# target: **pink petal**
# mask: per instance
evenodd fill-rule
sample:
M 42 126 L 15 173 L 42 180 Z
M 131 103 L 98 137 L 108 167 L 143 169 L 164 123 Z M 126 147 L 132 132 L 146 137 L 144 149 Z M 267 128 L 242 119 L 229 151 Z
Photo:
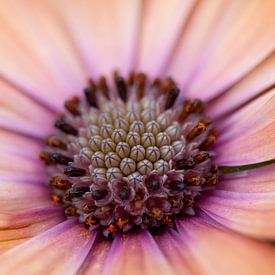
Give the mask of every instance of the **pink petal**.
M 54 3 L 59 6 L 60 10 L 64 17 L 66 24 L 83 60 L 89 69 L 89 72 L 92 76 L 104 73 L 110 74 L 115 69 L 119 69 L 123 72 L 132 69 L 136 46 L 141 6 L 141 1 L 115 0 L 117 1 L 59 1 Z
M 33 223 L 37 223 L 41 221 L 43 221 L 53 216 L 53 217 L 57 216 L 62 218 L 63 219 L 65 218 L 64 214 L 64 210 L 60 207 L 51 207 L 39 208 L 39 207 L 35 209 L 31 209 L 23 211 L 19 211 L 12 213 L 1 213 L 0 228 L 3 229 L 14 229 L 19 228 L 26 227 L 32 224 Z
M 253 102 L 244 109 L 237 112 L 223 122 L 221 122 L 220 133 L 222 133 L 218 139 L 217 145 L 215 150 L 218 152 L 217 161 L 218 164 L 232 165 L 237 164 L 239 165 L 259 162 L 275 158 L 275 154 L 274 150 L 275 144 L 275 111 L 274 107 L 275 103 L 275 88 L 273 91 Z
M 102 275 L 103 270 L 105 262 L 111 246 L 112 245 L 112 241 L 108 240 L 104 237 L 102 238 L 98 238 L 93 245 L 93 246 L 89 254 L 85 260 L 79 271 L 79 274 L 88 275 L 92 274 L 95 275 Z
M 11 155 L 15 154 L 23 156 L 28 158 L 32 158 L 37 159 L 37 156 L 42 149 L 43 149 L 44 145 L 41 141 L 35 140 L 36 139 L 21 134 L 17 134 L 13 132 L 6 130 L 0 129 L 0 151 L 3 152 L 8 153 Z
M 27 181 L 15 181 L 1 180 L 0 189 L 0 213 L 10 212 L 11 211 L 19 211 L 41 207 L 45 207 L 50 206 L 53 204 L 50 198 L 50 189 L 45 185 L 38 183 L 30 183 Z
M 52 129 L 52 125 L 54 120 L 54 114 L 31 98 L 25 95 L 20 91 L 16 89 L 6 82 L 0 79 L 0 88 L 2 95 L 0 98 L 0 103 L 1 107 L 0 112 L 0 126 L 10 130 L 30 135 L 37 137 L 42 137 L 49 133 Z
M 229 274 L 240 274 L 244 275 L 263 274 L 273 274 L 275 263 L 275 248 L 263 242 L 250 239 L 232 232 L 229 232 L 218 229 L 201 218 L 193 218 L 184 221 L 178 222 L 178 230 L 183 242 L 182 244 L 183 250 L 187 250 L 188 254 L 190 254 L 190 264 L 198 271 L 194 274 Z
M 10 177 L 10 179 L 21 179 L 25 180 L 30 179 L 35 179 L 38 181 L 44 181 L 46 178 L 45 170 L 41 162 L 38 157 L 34 155 L 32 158 L 20 155 L 21 154 L 13 154 L 2 151 L 0 153 L 0 178 L 6 177 Z
M 111 249 L 107 258 L 103 274 L 122 275 L 126 274 L 137 275 L 143 274 L 146 275 L 151 275 L 155 274 L 162 275 L 175 274 L 172 269 L 169 263 L 160 250 L 156 242 L 148 231 L 144 231 L 137 234 L 133 234 L 129 235 L 124 238 L 118 237 L 113 241 Z
M 64 212 L 62 208 L 52 208 L 44 208 L 32 210 L 17 212 L 19 213 L 4 213 L 6 214 L 0 213 L 1 220 L 0 225 L 0 253 L 2 253 L 24 241 L 37 235 L 56 225 L 64 220 Z
M 46 2 L 28 1 L 28 4 L 22 3 L 10 2 L 1 2 L 1 23 L 0 38 L 1 40 L 0 53 L 1 62 L 0 67 L 0 74 L 6 79 L 49 108 L 57 110 L 61 109 L 61 102 L 71 94 L 81 90 L 87 76 L 70 40 L 60 20 L 60 15 Z
M 227 175 L 226 177 L 224 176 L 222 180 L 218 183 L 217 188 L 220 190 L 226 190 L 236 192 L 254 193 L 269 192 L 275 192 L 275 186 L 274 182 L 275 178 L 275 172 L 274 165 L 264 167 L 253 170 L 250 170 Z
M 21 181 L 29 181 L 35 183 L 46 181 L 46 176 L 44 167 L 38 156 L 44 146 L 42 142 L 27 136 L 0 129 L 0 179 L 3 180 L 14 181 L 12 180 Z
M 221 190 L 217 190 L 213 192 L 213 194 L 209 195 L 203 200 L 199 202 L 199 207 L 215 220 L 223 225 L 239 232 L 259 238 L 266 238 L 273 239 L 275 236 L 275 192 L 266 192 L 254 193 L 236 192 Z
M 232 111 L 259 94 L 266 89 L 274 85 L 274 79 L 275 57 L 274 53 L 256 67 L 247 75 L 242 79 L 230 88 L 223 94 L 217 98 L 212 102 L 208 106 L 209 113 L 213 118 L 221 117 L 225 114 L 232 112 Z
M 184 84 L 186 94 L 207 99 L 212 98 L 235 83 L 269 55 L 274 48 L 274 29 L 275 19 L 273 15 L 274 5 L 274 1 L 265 1 L 237 2 L 233 1 L 223 2 L 203 1 L 204 3 L 199 11 L 191 20 L 189 32 L 187 27 L 187 33 L 178 47 L 179 52 L 175 54 L 172 66 L 169 71 L 173 73 L 180 79 L 182 75 L 184 80 L 180 83 Z M 196 52 L 191 53 L 191 58 L 188 58 L 188 51 L 193 51 L 193 44 Z M 185 72 L 180 66 L 185 63 Z M 222 6 L 219 11 L 217 6 Z M 210 28 L 207 27 L 210 21 Z
M 170 61 L 169 67 L 167 68 L 167 72 L 176 78 L 180 85 L 184 87 L 184 93 L 185 91 L 185 87 L 190 76 L 190 75 L 195 68 L 199 61 L 199 57 L 203 54 L 210 41 L 211 36 L 216 30 L 221 19 L 228 11 L 227 11 L 230 5 L 229 1 L 212 1 L 207 0 L 198 2 L 188 24 L 184 27 L 185 29 L 180 38 L 172 59 Z M 204 96 L 203 94 L 199 96 Z M 206 26 L 208 27 L 201 27 Z
M 194 258 L 192 254 L 187 250 L 185 245 L 180 235 L 176 231 L 169 229 L 159 236 L 155 237 L 157 243 L 159 247 L 169 261 L 174 270 L 175 274 L 202 274 L 201 266 L 197 266 L 193 264 Z
M 0 257 L 1 265 L 1 274 L 5 274 L 20 273 L 23 269 L 25 274 L 75 274 L 88 254 L 93 244 L 96 234 L 90 237 L 81 234 L 83 227 L 81 226 L 74 220 L 68 220 L 50 229 L 39 235 L 8 251 Z
M 188 1 L 174 0 L 169 2 L 156 0 L 152 1 L 144 1 L 144 12 L 142 17 L 139 44 L 138 68 L 154 77 L 163 73 L 172 55 L 179 38 L 185 26 L 185 23 L 188 17 L 191 13 L 194 6 L 195 0 Z

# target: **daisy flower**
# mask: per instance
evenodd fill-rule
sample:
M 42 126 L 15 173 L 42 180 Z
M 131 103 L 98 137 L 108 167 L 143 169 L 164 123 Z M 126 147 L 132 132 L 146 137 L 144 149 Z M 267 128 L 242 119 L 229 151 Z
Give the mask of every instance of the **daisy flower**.
M 65 1 L 65 0 L 0 1 L 0 61 L 0 274 L 165 274 L 273 274 L 275 266 L 275 249 L 272 243 L 275 237 L 275 110 L 274 67 L 275 21 L 274 0 L 229 1 L 161 0 Z

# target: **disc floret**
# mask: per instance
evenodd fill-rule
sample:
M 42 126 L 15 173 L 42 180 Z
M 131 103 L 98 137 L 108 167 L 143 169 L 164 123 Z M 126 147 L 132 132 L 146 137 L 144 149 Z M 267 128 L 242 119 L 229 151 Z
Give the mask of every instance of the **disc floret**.
M 66 113 L 59 116 L 55 123 L 56 133 L 47 140 L 48 147 L 39 155 L 49 169 L 49 183 L 55 204 L 64 204 L 66 216 L 78 215 L 80 221 L 84 223 L 91 231 L 97 229 L 102 231 L 105 236 L 113 235 L 118 232 L 126 232 L 135 228 L 151 228 L 163 225 L 173 225 L 176 217 L 180 215 L 194 215 L 194 204 L 204 190 L 213 187 L 217 180 L 216 170 L 212 163 L 212 153 L 206 150 L 215 140 L 217 135 L 210 119 L 204 115 L 204 103 L 199 100 L 178 99 L 180 91 L 171 78 L 149 82 L 144 74 L 131 74 L 127 80 L 117 74 L 114 75 L 114 85 L 109 87 L 105 78 L 101 77 L 98 84 L 91 80 L 89 86 L 84 91 L 85 101 L 75 96 L 65 102 Z

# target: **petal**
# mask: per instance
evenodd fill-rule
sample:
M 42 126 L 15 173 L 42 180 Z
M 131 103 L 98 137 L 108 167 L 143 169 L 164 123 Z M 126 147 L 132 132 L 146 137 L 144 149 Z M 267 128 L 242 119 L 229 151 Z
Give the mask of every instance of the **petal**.
M 142 274 L 146 275 L 161 274 L 166 275 L 174 273 L 166 258 L 164 256 L 158 247 L 156 242 L 148 231 L 144 231 L 139 233 L 126 236 L 125 238 L 121 237 L 116 237 L 112 244 L 112 246 L 107 258 L 103 274 L 110 274 L 114 275 L 119 274 L 119 275 L 130 274 L 137 275 Z
M 155 77 L 156 76 L 163 73 L 168 62 L 171 57 L 177 41 L 180 36 L 183 29 L 184 29 L 185 23 L 192 11 L 195 1 L 188 1 L 174 0 L 167 2 L 162 0 L 162 1 L 155 0 L 153 1 L 146 1 L 144 4 L 144 11 L 141 24 L 141 33 L 139 41 L 139 47 L 138 68 Z
M 43 105 L 53 110 L 60 110 L 62 100 L 71 94 L 79 91 L 82 87 L 87 76 L 82 66 L 64 27 L 60 21 L 61 17 L 46 1 L 40 2 L 30 0 L 20 3 L 16 1 L 1 2 L 1 14 L 0 18 L 2 27 L 0 31 L 1 44 L 0 49 L 0 59 L 1 57 L 0 72 L 1 76 L 16 86 L 25 93 L 32 97 Z
M 186 248 L 186 246 L 183 241 L 181 236 L 176 231 L 171 229 L 167 229 L 164 233 L 157 236 L 155 238 L 158 245 L 161 250 L 170 263 L 174 270 L 175 274 L 202 274 L 203 272 L 200 266 L 194 264 L 194 258 L 192 254 Z
M 219 96 L 220 97 L 215 98 L 211 104 L 208 104 L 209 114 L 215 118 L 224 116 L 226 114 L 230 113 L 244 104 L 248 101 L 252 99 L 262 93 L 266 90 L 270 90 L 270 87 L 273 87 L 274 83 L 275 54 L 274 53 L 265 60 L 258 66 L 242 79 Z
M 0 187 L 0 213 L 14 211 L 20 211 L 28 209 L 34 209 L 32 208 L 51 206 L 52 204 L 50 198 L 50 194 L 48 186 L 37 183 L 30 183 L 27 181 L 21 181 L 1 180 Z
M 222 133 L 218 141 L 215 149 L 218 153 L 216 160 L 217 164 L 230 165 L 237 165 L 255 163 L 275 158 L 275 154 L 274 150 L 275 144 L 275 111 L 274 107 L 275 101 L 275 88 L 271 92 L 248 105 L 246 108 L 235 113 L 230 117 L 225 120 L 220 122 L 220 132 Z
M 90 252 L 82 266 L 80 270 L 79 269 L 79 274 L 90 275 L 90 274 L 97 275 L 102 275 L 103 270 L 105 262 L 111 246 L 112 245 L 112 241 L 108 240 L 104 237 L 99 237 L 101 238 L 96 239 Z
M 259 238 L 274 239 L 275 235 L 275 192 L 267 192 L 253 193 L 237 192 L 221 190 L 217 190 L 199 202 L 198 206 L 212 218 L 223 225 L 239 232 Z
M 81 226 L 74 220 L 68 220 L 56 226 L 12 249 L 7 252 L 0 257 L 1 265 L 1 274 L 20 273 L 23 269 L 25 274 L 75 274 L 83 262 L 92 247 L 96 234 L 90 237 L 86 235 L 81 235 L 82 226 Z
M 193 218 L 178 222 L 178 230 L 183 242 L 183 249 L 188 251 L 192 260 L 191 263 L 195 268 L 203 270 L 197 274 L 241 274 L 245 275 L 260 274 L 273 274 L 275 263 L 275 248 L 265 243 L 247 238 L 241 235 L 215 228 L 214 226 L 208 223 L 202 218 Z
M 12 247 L 17 245 L 43 232 L 61 222 L 65 219 L 64 212 L 62 208 L 56 208 L 51 207 L 47 208 L 35 209 L 13 213 L 0 213 L 1 222 L 0 223 L 0 253 L 4 252 Z
M 7 177 L 10 179 L 19 179 L 28 180 L 28 179 L 40 181 L 40 182 L 46 179 L 46 175 L 45 170 L 41 162 L 38 157 L 34 156 L 32 158 L 20 155 L 8 153 L 1 150 L 0 155 L 0 178 Z
M 43 165 L 38 156 L 40 152 L 44 146 L 41 141 L 30 137 L 12 132 L 6 130 L 0 129 L 0 180 L 31 182 L 32 183 L 42 183 L 46 178 L 46 174 Z
M 208 99 L 212 98 L 235 83 L 269 55 L 274 48 L 274 29 L 275 19 L 273 15 L 274 1 L 265 1 L 255 0 L 248 2 L 236 1 L 220 2 L 206 1 L 198 14 L 195 12 L 193 20 L 190 24 L 191 28 L 184 38 L 183 42 L 178 47 L 179 53 L 174 56 L 172 67 L 168 72 L 173 72 L 177 71 L 178 78 L 185 73 L 183 84 L 186 92 L 189 95 Z M 200 46 L 195 46 L 195 54 L 191 53 L 191 58 L 185 58 L 198 40 Z M 180 64 L 185 63 L 186 60 L 186 72 L 182 71 Z M 210 22 L 210 28 L 202 28 Z M 216 6 L 222 6 L 220 12 Z M 196 39 L 192 39 L 195 35 Z
M 226 190 L 236 192 L 254 193 L 269 192 L 275 192 L 275 172 L 274 165 L 264 167 L 253 170 L 246 171 L 230 174 L 223 176 L 222 180 L 218 183 L 217 188 L 220 190 Z
M 44 146 L 44 143 L 42 146 L 42 142 L 30 137 L 26 136 L 22 134 L 19 134 L 6 130 L 0 128 L 0 151 L 3 152 L 7 153 L 11 155 L 13 154 L 20 155 L 24 157 L 37 159 L 36 155 L 37 156 Z
M 203 1 L 199 1 L 189 21 L 176 46 L 174 54 L 166 71 L 175 78 L 184 89 L 185 92 L 188 79 L 195 68 L 199 60 L 199 58 L 203 53 L 210 42 L 211 35 L 214 33 L 222 17 L 228 12 L 229 6 L 229 1 L 216 1 L 207 0 Z M 204 97 L 203 93 L 200 97 Z M 201 26 L 208 26 L 204 27 Z
M 121 0 L 111 1 L 85 1 L 58 1 L 57 5 L 59 5 L 60 11 L 63 15 L 68 28 L 76 46 L 79 50 L 81 57 L 86 63 L 90 74 L 96 75 L 104 73 L 110 74 L 115 69 L 119 69 L 124 72 L 132 68 L 134 55 L 136 54 L 135 50 L 137 41 L 138 24 L 140 15 L 141 1 L 134 0 L 134 1 Z
M 3 96 L 0 96 L 0 126 L 9 130 L 36 137 L 42 137 L 49 133 L 52 129 L 52 124 L 54 120 L 54 114 L 40 104 L 33 100 L 32 98 L 25 95 L 19 90 L 13 87 L 6 82 L 0 79 L 0 89 Z M 33 114 L 37 114 L 34 116 Z

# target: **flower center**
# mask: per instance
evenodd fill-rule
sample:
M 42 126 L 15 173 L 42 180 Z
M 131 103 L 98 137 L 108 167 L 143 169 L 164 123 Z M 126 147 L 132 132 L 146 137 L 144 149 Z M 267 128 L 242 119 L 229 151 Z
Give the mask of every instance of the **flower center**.
M 178 99 L 180 91 L 171 78 L 149 81 L 143 73 L 131 73 L 127 80 L 115 73 L 113 86 L 108 86 L 106 79 L 102 76 L 97 83 L 90 80 L 89 87 L 84 90 L 85 99 L 74 97 L 64 103 L 66 113 L 60 115 L 55 122 L 56 133 L 47 139 L 47 147 L 40 155 L 49 172 L 49 186 L 51 187 L 53 203 L 65 205 L 65 212 L 68 217 L 78 215 L 80 221 L 86 225 L 90 231 L 99 230 L 107 237 L 119 232 L 125 232 L 138 228 L 157 228 L 163 225 L 173 225 L 177 216 L 194 215 L 194 204 L 203 191 L 214 186 L 217 181 L 217 167 L 212 164 L 212 154 L 206 150 L 215 140 L 217 135 L 210 118 L 204 114 L 205 103 L 197 99 L 191 100 L 184 98 Z

